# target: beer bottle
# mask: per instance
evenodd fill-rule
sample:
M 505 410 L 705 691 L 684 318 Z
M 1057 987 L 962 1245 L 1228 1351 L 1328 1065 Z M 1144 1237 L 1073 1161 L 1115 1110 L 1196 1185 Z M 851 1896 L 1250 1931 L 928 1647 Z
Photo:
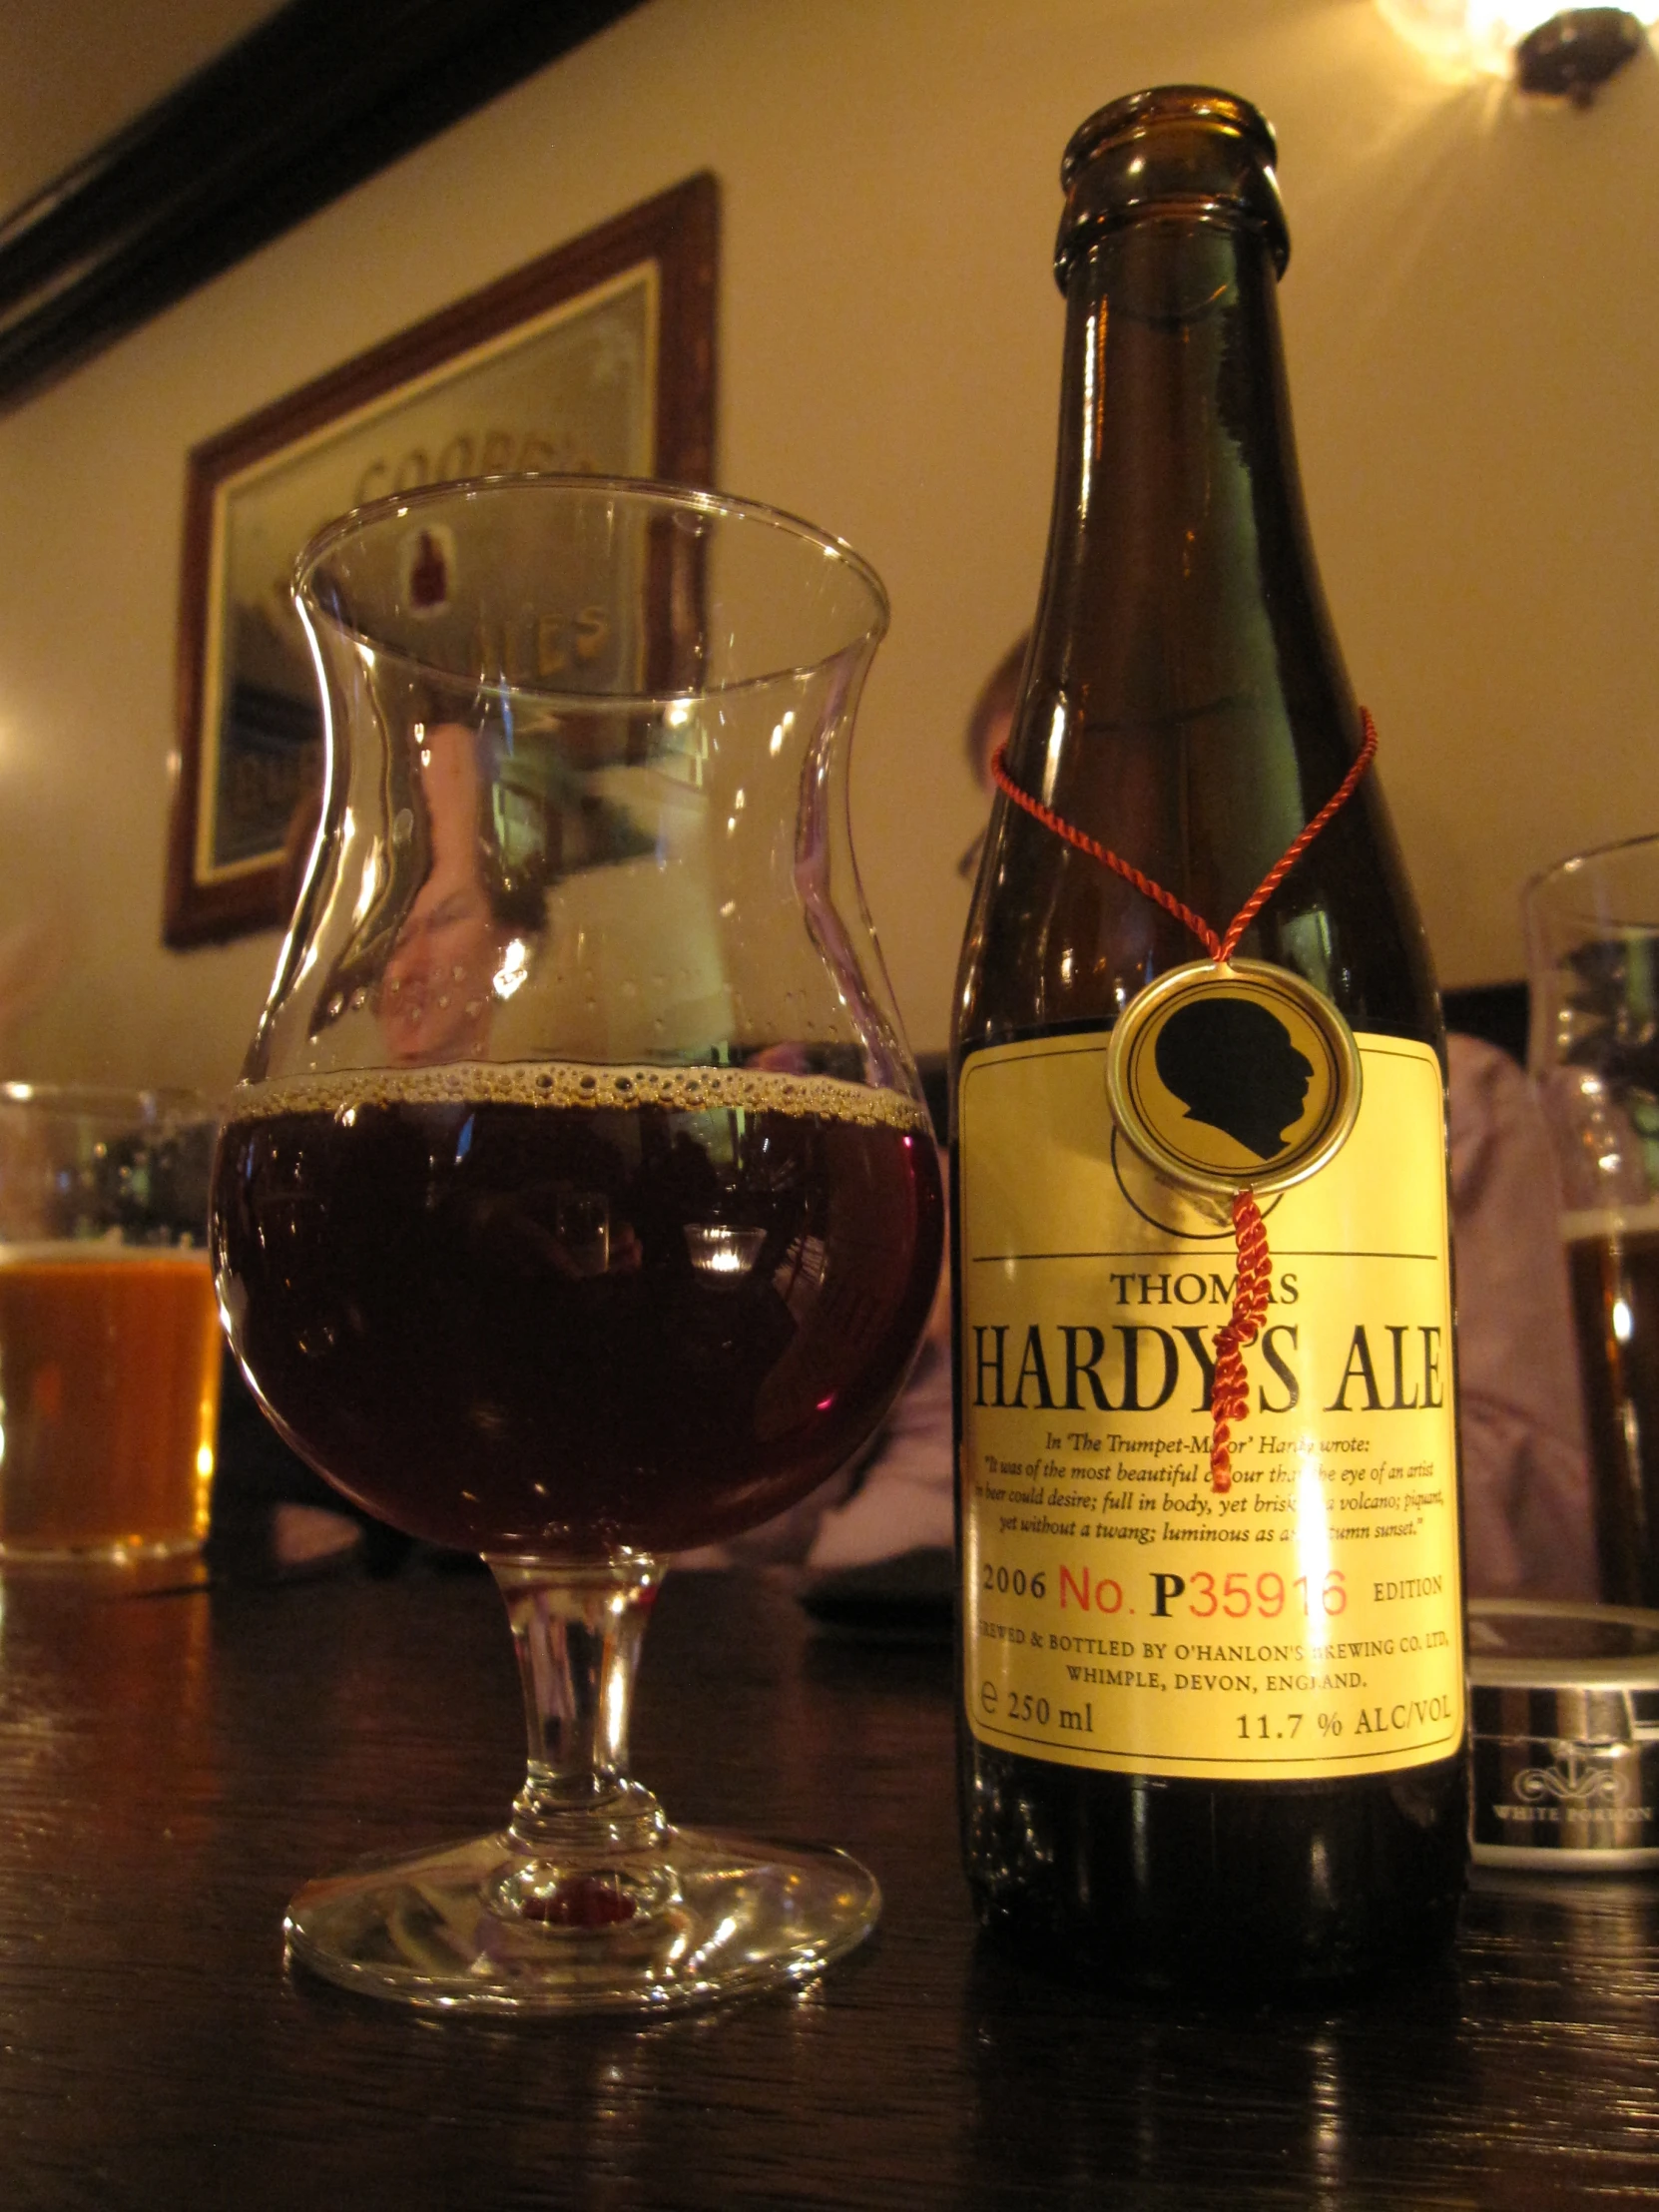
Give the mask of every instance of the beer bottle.
M 1067 312 L 1057 479 L 1042 592 L 963 948 L 951 1061 L 962 1629 L 959 1715 L 965 1860 L 981 1921 L 1028 1951 L 1132 1983 L 1264 1986 L 1347 1978 L 1446 1943 L 1465 1868 L 1464 1717 L 1441 1029 L 1427 954 L 1314 564 L 1295 461 L 1275 294 L 1290 252 L 1267 122 L 1239 97 L 1179 86 L 1123 98 L 1088 119 L 1067 147 L 1056 267 Z

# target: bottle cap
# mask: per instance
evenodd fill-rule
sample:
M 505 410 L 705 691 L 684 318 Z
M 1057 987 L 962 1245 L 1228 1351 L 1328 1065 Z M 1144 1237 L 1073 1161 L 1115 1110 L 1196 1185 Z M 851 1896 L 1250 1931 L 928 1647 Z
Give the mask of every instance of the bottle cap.
M 1574 1872 L 1659 1867 L 1659 1612 L 1532 1600 L 1472 1600 L 1467 1611 L 1472 1780 L 1470 1845 L 1477 1864 Z
M 1161 211 L 1195 222 L 1236 226 L 1242 222 L 1265 230 L 1280 275 L 1289 262 L 1289 233 L 1273 167 L 1277 147 L 1272 129 L 1258 110 L 1236 95 L 1203 86 L 1170 86 L 1135 93 L 1105 106 L 1082 123 L 1067 146 L 1060 173 L 1066 199 L 1056 249 L 1056 276 L 1064 291 L 1072 264 L 1105 231 Z

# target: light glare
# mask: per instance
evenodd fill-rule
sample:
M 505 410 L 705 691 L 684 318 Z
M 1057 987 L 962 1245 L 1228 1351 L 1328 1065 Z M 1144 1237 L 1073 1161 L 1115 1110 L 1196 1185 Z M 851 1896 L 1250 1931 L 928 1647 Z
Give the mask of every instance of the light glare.
M 1418 52 L 1439 75 L 1464 83 L 1481 74 L 1506 78 L 1511 74 L 1513 49 L 1519 41 L 1563 11 L 1559 0 L 1376 0 L 1379 9 L 1391 28 Z M 1648 28 L 1659 21 L 1659 8 L 1650 0 L 1639 0 L 1627 10 Z

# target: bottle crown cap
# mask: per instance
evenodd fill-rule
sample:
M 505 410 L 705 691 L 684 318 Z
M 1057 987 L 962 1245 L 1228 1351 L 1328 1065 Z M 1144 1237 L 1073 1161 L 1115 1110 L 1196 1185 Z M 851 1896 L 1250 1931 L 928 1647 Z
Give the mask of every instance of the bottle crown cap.
M 1092 114 L 1071 137 L 1061 165 L 1061 183 L 1067 195 L 1056 248 L 1056 276 L 1064 291 L 1074 264 L 1104 231 L 1159 215 L 1230 227 L 1244 224 L 1264 231 L 1280 275 L 1289 261 L 1289 233 L 1274 171 L 1276 144 L 1271 126 L 1254 106 L 1227 91 L 1198 86 L 1166 86 L 1122 97 Z

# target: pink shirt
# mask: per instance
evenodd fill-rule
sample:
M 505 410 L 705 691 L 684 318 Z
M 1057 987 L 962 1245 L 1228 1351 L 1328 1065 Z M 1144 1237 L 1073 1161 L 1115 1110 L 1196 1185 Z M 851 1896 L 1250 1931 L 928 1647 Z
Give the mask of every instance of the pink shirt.
M 1597 1585 L 1590 1486 L 1552 1155 L 1541 1115 L 1525 1075 L 1508 1055 L 1487 1043 L 1455 1034 L 1448 1039 L 1451 1174 L 1460 1412 L 1469 1594 L 1593 1599 Z

